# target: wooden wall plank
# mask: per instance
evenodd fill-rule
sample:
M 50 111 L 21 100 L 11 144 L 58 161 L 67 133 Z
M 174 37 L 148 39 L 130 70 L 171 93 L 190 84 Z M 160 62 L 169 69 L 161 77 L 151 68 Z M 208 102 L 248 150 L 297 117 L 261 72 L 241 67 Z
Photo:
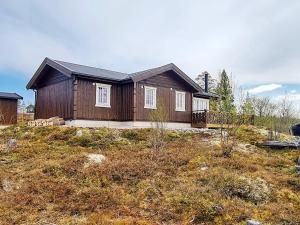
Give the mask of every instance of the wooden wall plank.
M 4 99 L 0 99 L 0 123 L 1 125 L 5 125 L 16 124 L 17 122 L 17 100 Z

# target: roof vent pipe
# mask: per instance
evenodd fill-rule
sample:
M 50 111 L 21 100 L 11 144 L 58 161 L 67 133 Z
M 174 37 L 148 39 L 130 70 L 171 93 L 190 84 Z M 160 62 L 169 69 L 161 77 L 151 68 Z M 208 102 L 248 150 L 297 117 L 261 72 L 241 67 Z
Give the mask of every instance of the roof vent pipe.
M 205 88 L 204 90 L 207 94 L 208 90 L 208 72 L 205 72 L 204 75 L 205 75 L 204 82 L 205 84 Z

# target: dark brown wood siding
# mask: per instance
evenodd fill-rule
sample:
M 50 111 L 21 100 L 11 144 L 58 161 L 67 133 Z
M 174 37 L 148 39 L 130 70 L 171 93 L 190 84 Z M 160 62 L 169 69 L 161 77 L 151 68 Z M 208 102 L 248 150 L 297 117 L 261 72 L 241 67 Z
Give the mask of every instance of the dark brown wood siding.
M 121 87 L 122 95 L 122 101 L 120 104 L 121 109 L 120 112 L 120 117 L 121 121 L 132 121 L 133 119 L 133 98 L 134 84 L 132 83 L 128 83 L 130 84 L 124 84 L 119 87 Z
M 5 125 L 16 124 L 17 122 L 17 100 L 4 99 L 0 99 L 0 123 L 1 125 Z
M 144 86 L 157 87 L 157 101 L 159 101 L 164 105 L 166 110 L 168 114 L 168 122 L 184 122 L 191 123 L 192 103 L 192 93 L 189 86 L 174 73 L 170 71 L 150 78 L 137 83 L 137 101 L 136 116 L 136 120 L 141 121 L 149 121 L 149 114 L 152 109 L 144 109 Z M 186 99 L 185 103 L 186 111 L 180 112 L 175 111 L 176 102 L 175 97 L 175 91 L 184 91 L 185 93 Z
M 38 86 L 36 96 L 36 100 L 35 119 L 46 119 L 52 117 L 57 116 L 61 117 L 65 119 L 73 119 L 73 79 L 68 77 L 64 75 L 58 71 L 52 69 L 38 82 Z
M 88 80 L 78 79 L 77 84 L 76 102 L 76 119 L 99 120 L 106 120 L 123 121 L 127 121 L 132 120 L 133 116 L 133 84 L 116 84 L 106 83 L 111 85 L 111 100 L 110 98 L 111 107 L 96 107 L 96 87 L 95 82 Z

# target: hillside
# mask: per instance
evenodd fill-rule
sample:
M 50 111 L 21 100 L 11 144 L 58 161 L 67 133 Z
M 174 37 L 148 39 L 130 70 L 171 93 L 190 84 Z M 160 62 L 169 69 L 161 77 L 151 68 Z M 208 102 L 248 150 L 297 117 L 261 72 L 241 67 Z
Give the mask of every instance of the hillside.
M 167 142 L 164 148 L 157 150 L 150 148 L 151 130 L 126 130 L 122 131 L 106 129 L 81 130 L 73 128 L 50 127 L 46 128 L 11 127 L 0 131 L 1 148 L 0 157 L 0 224 L 244 224 L 247 219 L 255 219 L 267 224 L 300 224 L 300 174 L 295 171 L 295 162 L 300 152 L 295 150 L 276 151 L 260 149 L 248 143 L 264 139 L 264 137 L 250 129 L 244 128 L 238 133 L 239 143 L 235 148 L 231 157 L 223 157 L 218 136 L 215 132 L 191 133 L 183 133 L 171 131 L 167 132 Z M 11 138 L 17 138 L 16 146 L 12 143 L 9 148 L 5 144 Z M 102 161 L 93 154 L 100 154 L 106 157 Z M 102 162 L 91 161 L 88 157 L 96 159 Z

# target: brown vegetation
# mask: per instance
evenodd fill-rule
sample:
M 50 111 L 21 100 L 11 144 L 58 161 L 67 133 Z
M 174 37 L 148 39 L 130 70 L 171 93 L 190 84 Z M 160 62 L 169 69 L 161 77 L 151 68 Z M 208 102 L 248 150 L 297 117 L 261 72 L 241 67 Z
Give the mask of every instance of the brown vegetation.
M 1 224 L 152 224 L 245 224 L 246 219 L 253 218 L 268 224 L 300 224 L 300 175 L 294 169 L 295 161 L 300 152 L 295 151 L 283 151 L 277 152 L 253 147 L 248 151 L 233 151 L 230 158 L 223 158 L 221 145 L 211 141 L 214 137 L 207 134 L 189 134 L 166 130 L 166 142 L 163 148 L 152 151 L 149 139 L 152 129 L 138 130 L 82 129 L 79 136 L 77 128 L 43 127 L 35 128 L 21 127 L 16 129 L 12 127 L 0 132 L 0 139 L 4 142 L 13 137 L 18 140 L 16 148 L 0 153 L 0 218 Z M 247 143 L 246 134 L 252 143 L 253 137 L 263 138 L 249 127 L 236 132 L 238 142 Z M 108 159 L 100 163 L 86 166 L 88 153 L 102 154 Z

